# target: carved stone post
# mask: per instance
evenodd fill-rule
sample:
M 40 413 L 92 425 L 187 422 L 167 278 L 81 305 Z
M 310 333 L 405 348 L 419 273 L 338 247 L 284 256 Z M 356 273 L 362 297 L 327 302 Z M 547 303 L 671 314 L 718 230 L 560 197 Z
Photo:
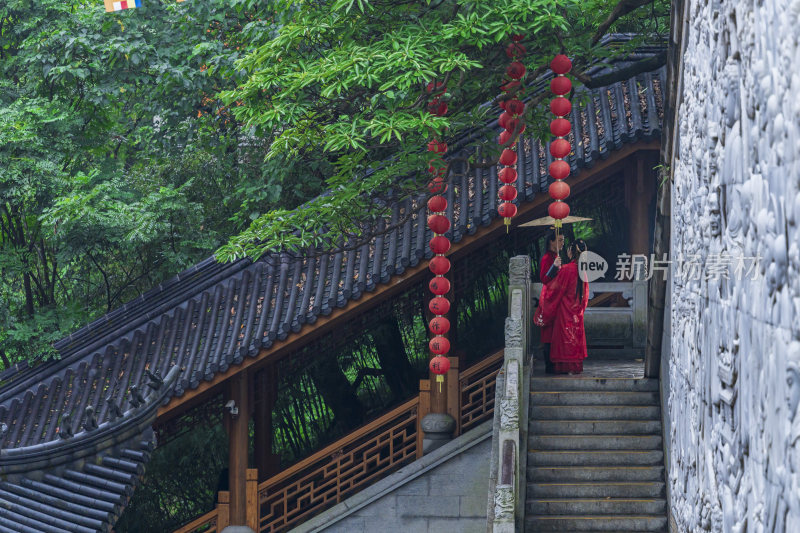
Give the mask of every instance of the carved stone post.
M 531 300 L 530 296 L 531 292 L 531 264 L 530 257 L 526 255 L 511 257 L 509 267 L 509 303 L 508 316 L 519 316 L 522 322 L 524 335 L 523 342 L 524 351 L 529 351 L 531 344 L 531 327 L 527 326 L 531 323 L 532 317 Z

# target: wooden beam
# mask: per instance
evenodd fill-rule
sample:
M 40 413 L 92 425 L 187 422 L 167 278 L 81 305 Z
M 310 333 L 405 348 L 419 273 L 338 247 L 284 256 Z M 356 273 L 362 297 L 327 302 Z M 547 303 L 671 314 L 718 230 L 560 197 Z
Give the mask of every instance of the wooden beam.
M 428 272 L 427 261 L 421 261 L 418 265 L 407 269 L 403 274 L 393 277 L 388 283 L 380 285 L 371 293 L 367 293 L 357 300 L 351 300 L 344 307 L 334 310 L 330 315 L 319 317 L 315 323 L 304 325 L 300 332 L 289 334 L 286 339 L 274 343 L 270 348 L 262 349 L 256 357 L 246 358 L 242 363 L 216 375 L 211 381 L 202 382 L 195 390 L 186 391 L 181 397 L 173 397 L 168 404 L 159 408 L 157 421 L 161 423 L 181 414 L 219 391 L 226 382 L 247 368 L 260 368 L 269 362 L 277 360 L 346 322 L 351 314 L 366 311 L 406 289 L 410 285 L 417 282 Z M 610 154 L 608 159 L 599 162 L 591 168 L 583 171 L 567 180 L 575 194 L 620 171 L 624 160 L 635 153 L 642 151 L 659 151 L 660 141 L 650 141 L 626 145 L 621 149 Z M 466 235 L 459 243 L 454 243 L 447 255 L 453 261 L 479 247 L 485 239 L 498 238 L 506 232 L 502 217 L 485 227 L 479 227 L 474 235 Z M 516 226 L 540 216 L 551 198 L 545 193 L 540 193 L 533 200 L 522 205 L 511 225 Z

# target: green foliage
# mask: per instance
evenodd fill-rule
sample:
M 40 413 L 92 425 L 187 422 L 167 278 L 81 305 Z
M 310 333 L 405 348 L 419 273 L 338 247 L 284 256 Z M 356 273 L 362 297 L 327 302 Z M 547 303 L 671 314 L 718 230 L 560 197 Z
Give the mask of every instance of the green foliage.
M 320 2 L 277 3 L 276 20 L 282 21 L 270 38 L 256 37 L 237 66 L 248 74 L 245 82 L 221 94 L 236 118 L 258 134 L 268 135 L 267 158 L 285 158 L 308 165 L 324 162 L 335 169 L 325 177 L 330 194 L 306 204 L 302 211 L 275 211 L 263 214 L 217 253 L 223 259 L 262 255 L 264 251 L 288 248 L 297 250 L 316 245 L 338 246 L 347 240 L 366 236 L 363 221 L 385 216 L 385 203 L 375 200 L 418 193 L 424 183 L 428 157 L 422 148 L 432 137 L 453 140 L 468 131 L 483 131 L 485 139 L 495 135 L 484 128 L 488 108 L 483 104 L 499 96 L 508 60 L 504 51 L 512 34 L 522 34 L 529 54 L 523 59 L 530 73 L 540 72 L 554 54 L 565 51 L 574 57 L 573 77 L 586 81 L 584 70 L 592 62 L 623 53 L 640 42 L 620 47 L 601 47 L 597 40 L 605 32 L 630 29 L 639 32 L 667 30 L 668 2 L 622 2 L 635 9 L 599 29 L 618 3 L 604 0 L 454 0 L 412 2 L 384 0 L 334 0 Z M 433 95 L 426 93 L 426 85 L 434 80 L 447 82 L 447 93 L 439 97 L 449 103 L 446 117 L 435 117 L 425 110 Z M 538 99 L 525 113 L 528 124 L 545 124 L 546 108 Z
M 198 2 L 150 2 L 143 8 L 108 15 L 101 4 L 69 0 L 10 0 L 0 4 L 0 270 L 0 368 L 17 361 L 53 357 L 51 342 L 200 260 L 258 216 L 277 206 L 294 207 L 320 192 L 325 165 L 303 170 L 307 177 L 304 187 L 289 187 L 300 171 L 278 157 L 263 165 L 266 141 L 241 128 L 215 94 L 235 87 L 241 80 L 233 63 L 242 57 L 244 42 L 270 26 L 269 5 L 221 0 Z

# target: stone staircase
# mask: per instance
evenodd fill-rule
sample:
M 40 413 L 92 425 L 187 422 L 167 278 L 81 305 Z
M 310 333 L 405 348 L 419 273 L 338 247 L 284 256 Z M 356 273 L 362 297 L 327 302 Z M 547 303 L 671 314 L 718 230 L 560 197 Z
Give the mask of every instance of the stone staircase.
M 657 379 L 605 378 L 574 376 L 540 377 L 532 376 L 529 414 L 525 532 L 666 532 L 667 526 L 660 404 Z

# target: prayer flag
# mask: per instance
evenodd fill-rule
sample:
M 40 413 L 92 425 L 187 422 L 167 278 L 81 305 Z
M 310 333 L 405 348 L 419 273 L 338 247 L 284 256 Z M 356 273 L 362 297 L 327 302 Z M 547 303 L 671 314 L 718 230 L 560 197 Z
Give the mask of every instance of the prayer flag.
M 104 0 L 104 3 L 106 12 L 113 12 L 128 9 L 130 9 L 142 6 L 142 0 Z

